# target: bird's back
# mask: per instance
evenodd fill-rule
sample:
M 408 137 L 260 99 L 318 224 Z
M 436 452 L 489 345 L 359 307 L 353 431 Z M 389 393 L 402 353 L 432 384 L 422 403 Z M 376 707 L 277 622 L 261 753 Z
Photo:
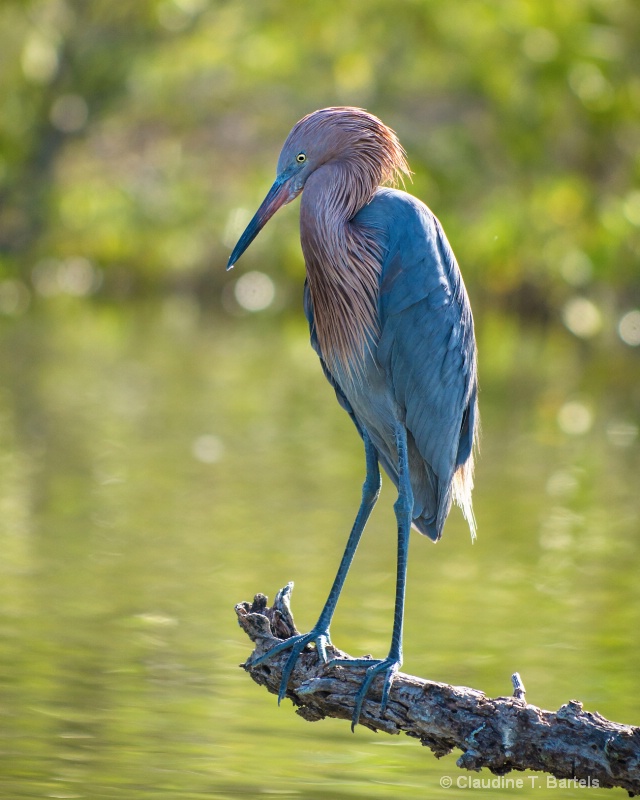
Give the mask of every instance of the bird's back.
M 424 204 L 404 192 L 382 187 L 349 224 L 362 227 L 382 245 L 383 258 L 380 271 L 377 315 L 379 322 L 378 332 L 371 332 L 370 345 L 360 369 L 354 374 L 334 366 L 329 371 L 315 335 L 312 303 L 309 291 L 305 288 L 305 310 L 310 323 L 312 343 L 323 363 L 325 373 L 335 389 L 340 402 L 350 414 L 360 433 L 366 429 L 390 478 L 397 484 L 395 425 L 404 423 L 407 432 L 411 481 L 414 497 L 414 525 L 435 541 L 440 537 L 452 500 L 457 500 L 474 534 L 475 528 L 471 503 L 473 452 L 477 414 L 476 352 L 471 311 L 459 268 L 439 222 Z

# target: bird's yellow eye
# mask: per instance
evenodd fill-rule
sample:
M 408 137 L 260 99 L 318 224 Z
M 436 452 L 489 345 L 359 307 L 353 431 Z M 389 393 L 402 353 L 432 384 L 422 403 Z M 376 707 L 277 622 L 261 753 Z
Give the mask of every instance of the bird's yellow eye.
M 296 157 L 297 162 L 302 163 L 306 160 L 306 156 L 305 153 L 301 152 Z

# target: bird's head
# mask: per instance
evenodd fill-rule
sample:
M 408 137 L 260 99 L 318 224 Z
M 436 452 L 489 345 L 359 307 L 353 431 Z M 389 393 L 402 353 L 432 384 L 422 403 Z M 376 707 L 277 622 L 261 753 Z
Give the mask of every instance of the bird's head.
M 296 123 L 286 139 L 278 161 L 276 180 L 232 252 L 227 268 L 231 269 L 262 228 L 279 208 L 295 199 L 302 191 L 309 176 L 323 165 L 330 163 L 339 163 L 354 179 L 350 184 L 351 195 L 344 200 L 348 219 L 369 201 L 380 183 L 395 182 L 403 174 L 410 174 L 405 154 L 395 133 L 374 116 L 359 108 L 345 107 L 334 107 L 313 112 Z

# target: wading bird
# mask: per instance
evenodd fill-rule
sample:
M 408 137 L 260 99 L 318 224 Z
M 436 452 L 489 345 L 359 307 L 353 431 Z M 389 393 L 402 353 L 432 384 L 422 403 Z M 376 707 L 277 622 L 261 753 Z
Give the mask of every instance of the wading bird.
M 328 599 L 313 630 L 276 644 L 260 661 L 291 647 L 282 677 L 278 702 L 285 696 L 288 680 L 299 656 L 308 643 L 314 643 L 320 658 L 326 663 L 333 614 L 361 535 L 380 491 L 380 463 L 397 488 L 397 578 L 391 647 L 386 659 L 342 659 L 339 663 L 368 667 L 353 708 L 352 729 L 359 720 L 363 702 L 376 675 L 384 675 L 381 706 L 384 714 L 393 677 L 402 662 L 402 636 L 409 535 L 411 525 L 435 542 L 440 538 L 453 500 L 459 505 L 475 538 L 475 524 L 472 507 L 473 453 L 478 421 L 476 355 L 472 313 L 458 265 L 439 221 L 422 202 L 401 190 L 383 187 L 409 173 L 405 153 L 395 133 L 374 116 L 359 108 L 337 107 L 315 111 L 298 122 L 288 135 L 278 161 L 276 180 L 229 257 L 229 270 L 276 211 L 302 193 L 300 212 L 301 243 L 306 267 L 304 304 L 313 346 L 341 406 L 348 412 L 365 444 L 366 472 L 361 503 Z

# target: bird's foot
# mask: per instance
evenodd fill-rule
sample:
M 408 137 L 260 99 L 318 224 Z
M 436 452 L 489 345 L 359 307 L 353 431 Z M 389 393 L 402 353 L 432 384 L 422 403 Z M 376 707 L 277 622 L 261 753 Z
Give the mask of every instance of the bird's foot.
M 328 662 L 326 647 L 331 644 L 328 630 L 315 628 L 308 633 L 295 635 L 279 643 L 251 662 L 252 666 L 261 664 L 268 660 L 275 655 L 291 647 L 291 652 L 282 671 L 281 681 L 278 696 L 278 705 L 285 696 L 289 679 L 297 661 L 300 655 L 307 645 L 314 643 L 320 660 L 324 663 Z
M 394 677 L 401 665 L 401 660 L 390 656 L 382 660 L 376 660 L 360 658 L 334 659 L 329 663 L 339 665 L 362 666 L 368 666 L 361 686 L 355 699 L 354 711 L 352 717 L 351 728 L 352 732 L 359 721 L 363 704 L 373 681 L 380 674 L 384 674 L 384 682 L 381 700 L 381 714 L 384 715 L 388 702 L 391 685 Z

